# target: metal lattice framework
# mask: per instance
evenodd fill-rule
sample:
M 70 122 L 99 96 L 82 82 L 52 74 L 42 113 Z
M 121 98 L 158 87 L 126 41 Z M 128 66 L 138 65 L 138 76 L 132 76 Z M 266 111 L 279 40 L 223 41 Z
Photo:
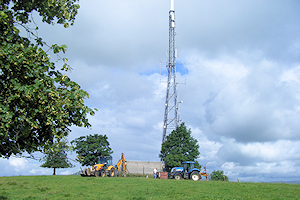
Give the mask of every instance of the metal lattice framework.
M 175 19 L 174 0 L 171 0 L 171 9 L 169 12 L 169 44 L 168 59 L 166 67 L 167 67 L 168 72 L 167 89 L 165 105 L 164 124 L 163 129 L 163 133 L 162 142 L 164 142 L 166 137 L 172 130 L 176 129 L 179 124 L 180 119 L 179 118 L 179 108 L 178 95 L 176 77 L 176 60 L 175 37 Z

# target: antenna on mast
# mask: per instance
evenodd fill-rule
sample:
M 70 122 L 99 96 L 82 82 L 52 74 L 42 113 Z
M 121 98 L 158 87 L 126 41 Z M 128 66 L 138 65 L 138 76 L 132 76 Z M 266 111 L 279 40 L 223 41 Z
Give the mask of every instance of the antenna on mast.
M 175 11 L 174 6 L 174 0 L 171 0 L 171 10 L 170 8 L 171 11 Z

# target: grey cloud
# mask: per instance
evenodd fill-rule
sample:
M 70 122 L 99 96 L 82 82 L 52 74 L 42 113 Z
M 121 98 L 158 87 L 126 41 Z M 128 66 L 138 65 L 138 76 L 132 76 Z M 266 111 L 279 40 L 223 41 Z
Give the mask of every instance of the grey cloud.
M 217 155 L 220 160 L 224 163 L 228 162 L 232 162 L 236 163 L 241 166 L 247 166 L 253 164 L 253 162 L 259 162 L 262 160 L 260 159 L 255 158 L 248 156 L 250 155 L 244 155 L 238 147 L 233 143 L 226 143 L 219 149 Z
M 91 65 L 95 65 L 100 64 L 111 67 L 120 67 L 129 69 L 136 68 L 138 64 L 142 64 L 153 58 L 164 59 L 167 45 L 168 35 L 168 28 L 164 29 L 164 22 L 169 23 L 165 9 L 168 9 L 168 3 L 160 3 L 160 6 L 157 6 L 159 1 L 148 2 L 146 3 L 141 1 L 131 0 L 126 2 L 114 1 L 84 1 L 80 2 L 80 6 L 79 13 L 76 19 L 75 25 L 66 29 L 59 27 L 55 27 L 56 31 L 49 35 L 47 33 L 54 28 L 47 25 L 42 25 L 41 32 L 45 39 L 51 42 L 66 43 L 69 48 L 67 53 L 68 57 L 80 59 Z
M 286 61 L 295 60 L 299 61 L 298 56 L 288 49 L 299 41 L 298 37 L 300 29 L 297 23 L 300 17 L 298 12 L 299 2 L 295 1 L 290 1 L 286 2 L 280 1 L 242 1 L 238 2 L 234 1 L 194 1 L 189 3 L 183 2 L 178 2 L 180 8 L 183 13 L 177 12 L 181 17 L 177 19 L 178 28 L 182 27 L 178 32 L 180 31 L 179 43 L 187 47 L 200 49 L 209 55 L 214 57 L 222 53 L 230 52 L 232 54 L 241 49 L 247 50 L 252 49 L 262 50 L 267 58 L 272 58 L 281 59 Z M 281 51 L 286 48 L 289 51 Z M 189 13 L 184 11 L 189 9 Z

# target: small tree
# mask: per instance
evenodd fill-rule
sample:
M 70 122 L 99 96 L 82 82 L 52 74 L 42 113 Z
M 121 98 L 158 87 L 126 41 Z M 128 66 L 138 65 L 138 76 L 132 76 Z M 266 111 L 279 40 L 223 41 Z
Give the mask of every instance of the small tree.
M 44 156 L 45 163 L 40 166 L 42 167 L 49 168 L 53 168 L 53 175 L 56 175 L 56 169 L 59 168 L 67 168 L 74 167 L 68 160 L 67 156 L 67 152 L 69 149 L 69 147 L 66 140 L 60 140 L 62 141 L 58 141 L 54 142 L 53 147 L 45 150 L 45 158 Z
M 108 137 L 105 135 L 100 135 L 97 134 L 93 135 L 89 135 L 80 137 L 75 139 L 76 140 L 70 141 L 73 146 L 73 148 L 78 155 L 77 156 L 77 161 L 78 161 L 84 166 L 90 166 L 94 164 L 96 160 L 96 158 L 102 155 L 103 156 L 108 156 L 113 153 L 112 149 L 109 146 Z
M 200 154 L 199 149 L 198 141 L 194 138 L 191 135 L 191 129 L 187 130 L 187 129 L 184 123 L 181 124 L 181 125 L 176 128 L 176 130 L 172 131 L 172 133 L 166 137 L 166 141 L 162 144 L 161 152 L 160 152 L 159 156 L 165 163 L 165 170 L 170 171 L 173 167 L 178 166 L 184 161 L 193 161 L 197 159 Z
M 224 171 L 219 170 L 217 171 L 214 170 L 211 175 L 211 180 L 222 181 L 228 181 L 228 178 L 225 174 L 224 176 Z

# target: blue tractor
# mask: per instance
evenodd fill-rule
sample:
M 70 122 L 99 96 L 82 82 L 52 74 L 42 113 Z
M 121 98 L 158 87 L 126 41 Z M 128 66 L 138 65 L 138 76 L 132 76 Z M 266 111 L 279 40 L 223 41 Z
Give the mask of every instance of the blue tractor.
M 201 179 L 201 173 L 199 169 L 195 168 L 195 162 L 191 161 L 185 161 L 187 162 L 182 162 L 182 166 L 180 167 L 176 167 L 172 168 L 170 173 L 169 174 L 169 178 L 179 180 L 183 178 L 186 179 L 191 179 L 195 181 L 197 181 Z

